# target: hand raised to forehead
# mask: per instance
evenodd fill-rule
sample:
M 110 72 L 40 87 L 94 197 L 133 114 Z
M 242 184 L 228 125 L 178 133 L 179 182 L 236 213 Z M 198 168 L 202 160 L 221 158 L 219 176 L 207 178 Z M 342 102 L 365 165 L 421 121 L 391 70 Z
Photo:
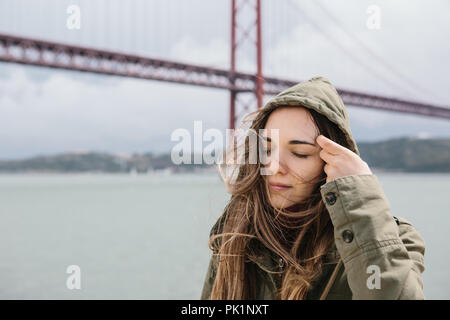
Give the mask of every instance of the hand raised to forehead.
M 361 159 L 358 155 L 349 149 L 341 145 L 322 135 L 319 135 L 316 139 L 316 141 L 321 148 L 319 155 L 325 162 L 324 170 L 327 176 L 326 182 L 328 182 L 341 177 L 358 174 L 373 174 L 366 162 Z

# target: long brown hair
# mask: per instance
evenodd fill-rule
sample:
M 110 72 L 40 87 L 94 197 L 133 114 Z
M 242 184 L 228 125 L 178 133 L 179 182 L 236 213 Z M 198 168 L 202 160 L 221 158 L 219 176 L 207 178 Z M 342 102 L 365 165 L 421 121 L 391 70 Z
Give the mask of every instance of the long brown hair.
M 217 259 L 216 277 L 212 289 L 210 299 L 256 299 L 256 272 L 250 272 L 248 263 L 253 261 L 257 258 L 253 248 L 254 241 L 260 241 L 263 245 L 285 261 L 286 266 L 281 285 L 275 296 L 279 299 L 305 299 L 308 291 L 321 272 L 324 257 L 334 240 L 333 227 L 327 210 L 321 199 L 320 186 L 326 182 L 326 175 L 323 169 L 320 175 L 308 181 L 288 168 L 290 174 L 304 183 L 310 183 L 314 186 L 312 193 L 298 204 L 295 212 L 271 207 L 266 179 L 259 173 L 262 165 L 258 158 L 257 164 L 249 164 L 249 136 L 244 138 L 244 155 L 245 159 L 244 163 L 236 165 L 234 160 L 232 167 L 228 158 L 225 162 L 226 170 L 232 168 L 233 174 L 224 174 L 223 165 L 219 165 L 219 170 L 225 182 L 231 197 L 224 210 L 220 227 L 210 238 L 209 245 Z M 344 133 L 323 115 L 311 109 L 306 108 L 321 134 L 348 148 Z M 273 110 L 282 106 L 269 106 L 256 111 L 245 117 L 240 128 L 246 126 L 258 133 L 260 129 L 264 129 L 268 118 Z M 228 150 L 233 150 L 234 155 L 238 154 L 239 144 L 233 139 Z M 284 106 L 292 108 L 296 106 Z

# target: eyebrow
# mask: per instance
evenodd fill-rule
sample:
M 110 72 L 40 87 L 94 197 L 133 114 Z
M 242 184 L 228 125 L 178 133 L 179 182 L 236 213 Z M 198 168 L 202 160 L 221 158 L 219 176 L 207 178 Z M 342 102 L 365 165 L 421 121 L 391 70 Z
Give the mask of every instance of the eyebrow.
M 302 140 L 291 140 L 290 139 L 289 144 L 293 144 L 295 145 L 300 144 L 304 144 L 309 145 L 316 146 L 316 144 L 306 141 Z M 263 138 L 269 142 L 271 142 L 271 138 L 269 137 L 265 137 Z

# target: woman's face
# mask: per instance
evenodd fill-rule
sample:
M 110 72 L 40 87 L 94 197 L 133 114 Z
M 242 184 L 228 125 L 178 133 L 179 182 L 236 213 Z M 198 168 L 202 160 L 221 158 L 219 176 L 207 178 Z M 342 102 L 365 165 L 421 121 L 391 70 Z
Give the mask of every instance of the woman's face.
M 324 166 L 324 161 L 319 157 L 320 148 L 316 142 L 316 138 L 320 134 L 308 110 L 302 107 L 282 107 L 276 109 L 270 114 L 265 127 L 265 136 L 262 137 L 267 139 L 267 149 L 271 151 L 272 159 L 264 167 L 269 171 L 269 175 L 264 176 L 268 183 L 270 200 L 273 207 L 280 208 L 285 208 L 294 204 L 300 201 L 312 193 L 314 184 L 308 184 L 296 177 L 296 175 L 301 177 L 306 180 L 310 180 L 321 174 Z M 271 129 L 279 129 L 278 133 L 279 137 L 278 142 L 271 138 Z M 278 149 L 278 160 L 274 156 Z

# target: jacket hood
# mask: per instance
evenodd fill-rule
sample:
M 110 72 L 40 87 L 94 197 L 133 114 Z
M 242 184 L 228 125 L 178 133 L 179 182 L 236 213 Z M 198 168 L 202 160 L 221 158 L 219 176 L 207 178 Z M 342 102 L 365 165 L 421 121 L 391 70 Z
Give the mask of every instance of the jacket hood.
M 299 83 L 281 92 L 266 103 L 265 107 L 274 106 L 302 106 L 309 109 L 312 109 L 323 115 L 329 120 L 337 125 L 344 134 L 349 145 L 349 149 L 360 155 L 357 145 L 352 135 L 350 127 L 349 119 L 346 108 L 336 89 L 326 77 L 314 77 L 307 81 Z

